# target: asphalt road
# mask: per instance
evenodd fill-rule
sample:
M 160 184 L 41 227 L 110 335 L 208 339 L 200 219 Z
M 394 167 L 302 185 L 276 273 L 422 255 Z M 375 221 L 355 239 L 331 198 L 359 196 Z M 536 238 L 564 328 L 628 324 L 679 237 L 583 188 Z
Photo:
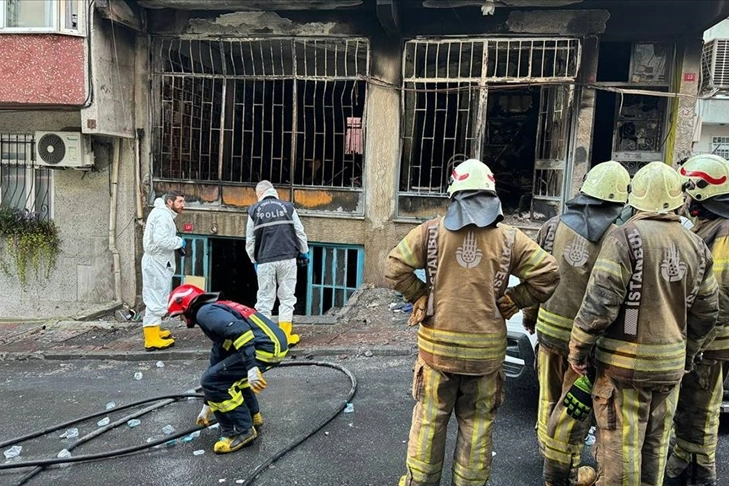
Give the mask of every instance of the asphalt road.
M 148 450 L 128 456 L 46 469 L 25 484 L 32 485 L 229 485 L 242 484 L 254 468 L 307 433 L 341 406 L 351 386 L 346 375 L 332 368 L 304 366 L 274 369 L 266 374 L 270 386 L 260 395 L 264 423 L 258 440 L 251 447 L 229 455 L 216 455 L 211 451 L 218 434 L 216 430 L 206 430 L 192 442 Z M 376 486 L 395 485 L 403 473 L 407 439 L 413 402 L 410 396 L 412 358 L 374 357 L 331 361 L 350 369 L 359 380 L 352 413 L 342 413 L 325 427 L 263 472 L 253 484 L 258 486 L 285 485 L 317 486 L 326 485 Z M 196 386 L 206 361 L 173 361 L 158 369 L 153 362 L 81 361 L 29 361 L 0 363 L 2 390 L 0 397 L 0 441 L 102 410 L 112 400 L 119 406 L 141 399 L 166 394 L 181 393 Z M 541 484 L 541 462 L 535 441 L 536 387 L 511 382 L 495 427 L 495 455 L 491 484 L 501 486 L 528 486 Z M 110 431 L 73 450 L 74 455 L 102 452 L 143 443 L 150 437 L 163 437 L 162 427 L 169 425 L 180 431 L 193 425 L 201 404 L 196 399 L 171 404 L 141 418 L 142 424 L 132 429 L 125 426 Z M 70 443 L 58 437 L 63 430 L 23 443 L 21 460 L 52 458 Z M 727 424 L 723 424 L 718 457 L 721 478 L 729 478 L 729 445 Z M 0 470 L 0 485 L 16 485 L 28 469 Z M 96 419 L 80 424 L 81 437 L 97 429 Z M 450 484 L 450 459 L 447 455 L 442 484 Z M 456 423 L 451 421 L 448 450 L 452 451 Z M 112 422 L 130 412 L 109 413 Z M 136 371 L 144 373 L 141 381 L 133 379 Z M 203 449 L 203 455 L 192 454 Z

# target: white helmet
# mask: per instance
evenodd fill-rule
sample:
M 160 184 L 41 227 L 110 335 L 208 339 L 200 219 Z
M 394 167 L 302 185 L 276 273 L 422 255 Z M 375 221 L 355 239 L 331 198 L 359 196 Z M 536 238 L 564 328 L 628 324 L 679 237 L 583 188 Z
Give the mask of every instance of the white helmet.
M 598 164 L 589 171 L 581 188 L 581 192 L 587 195 L 603 201 L 619 203 L 625 204 L 628 200 L 628 189 L 630 182 L 630 176 L 628 172 L 620 163 L 613 161 L 609 161 Z
M 460 191 L 477 190 L 486 190 L 495 191 L 495 179 L 493 173 L 487 165 L 475 159 L 468 159 L 457 166 L 453 169 L 449 186 L 447 190 L 449 196 L 453 196 L 453 194 Z
M 628 202 L 631 207 L 641 211 L 661 213 L 667 213 L 680 207 L 683 203 L 683 182 L 678 172 L 663 162 L 657 161 L 648 164 L 639 170 L 633 178 Z

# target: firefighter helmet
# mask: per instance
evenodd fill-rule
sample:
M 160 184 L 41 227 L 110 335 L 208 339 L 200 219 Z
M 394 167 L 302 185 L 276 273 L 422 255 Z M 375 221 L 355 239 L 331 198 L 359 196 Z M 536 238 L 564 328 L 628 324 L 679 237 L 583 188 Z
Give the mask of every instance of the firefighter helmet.
M 692 157 L 687 160 L 679 170 L 680 175 L 684 178 L 686 191 L 695 201 L 704 201 L 713 197 L 722 195 L 729 194 L 729 162 L 720 156 L 708 154 L 700 154 Z
M 630 206 L 640 211 L 667 213 L 680 207 L 683 203 L 682 180 L 678 172 L 663 162 L 657 161 L 648 164 L 639 170 L 633 178 L 628 202 Z
M 447 191 L 450 196 L 459 191 L 478 190 L 484 190 L 495 191 L 495 179 L 493 173 L 487 165 L 475 159 L 468 159 L 457 166 L 453 169 Z
M 187 313 L 195 299 L 204 294 L 203 290 L 191 284 L 183 284 L 172 291 L 168 300 L 168 313 L 170 317 L 175 317 Z
M 581 188 L 582 193 L 600 200 L 624 204 L 628 201 L 628 189 L 630 182 L 630 176 L 628 172 L 620 163 L 613 161 L 609 161 L 598 164 L 589 171 Z

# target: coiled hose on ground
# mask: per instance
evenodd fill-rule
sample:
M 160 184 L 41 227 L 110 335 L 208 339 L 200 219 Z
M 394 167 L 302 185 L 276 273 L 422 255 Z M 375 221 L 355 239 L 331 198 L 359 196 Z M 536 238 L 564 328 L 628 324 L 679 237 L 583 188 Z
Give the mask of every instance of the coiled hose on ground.
M 16 462 L 0 464 L 0 470 L 35 467 L 19 480 L 16 486 L 21 486 L 42 471 L 46 466 L 104 459 L 129 454 L 157 446 L 188 435 L 206 426 L 196 426 L 181 432 L 176 432 L 163 438 L 140 445 L 98 453 L 70 457 Z M 355 396 L 357 385 L 356 378 L 352 372 L 340 365 L 323 361 L 284 361 L 279 367 L 298 366 L 317 366 L 328 367 L 342 372 L 350 379 L 351 387 L 346 398 L 334 413 L 324 419 L 308 433 L 304 434 L 252 470 L 243 483 L 244 486 L 251 485 L 260 474 L 273 463 L 295 448 L 324 427 L 343 411 L 347 404 Z M 204 398 L 202 394 L 196 393 L 200 387 L 180 394 L 165 395 L 142 400 L 115 408 L 114 411 L 123 410 L 154 402 L 159 402 L 127 415 L 80 438 L 65 449 L 69 451 L 109 430 L 125 424 L 129 421 L 182 399 Z M 63 429 L 77 423 L 108 414 L 109 410 L 104 410 L 15 438 L 0 442 L 0 449 Z

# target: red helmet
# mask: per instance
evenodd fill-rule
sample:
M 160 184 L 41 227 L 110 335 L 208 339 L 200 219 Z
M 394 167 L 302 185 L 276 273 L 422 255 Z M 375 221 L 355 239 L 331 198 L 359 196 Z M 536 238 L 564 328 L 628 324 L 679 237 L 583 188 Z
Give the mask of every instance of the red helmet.
M 187 313 L 194 301 L 200 296 L 204 294 L 203 290 L 191 284 L 183 284 L 172 291 L 168 300 L 168 313 L 170 317 L 175 317 Z

